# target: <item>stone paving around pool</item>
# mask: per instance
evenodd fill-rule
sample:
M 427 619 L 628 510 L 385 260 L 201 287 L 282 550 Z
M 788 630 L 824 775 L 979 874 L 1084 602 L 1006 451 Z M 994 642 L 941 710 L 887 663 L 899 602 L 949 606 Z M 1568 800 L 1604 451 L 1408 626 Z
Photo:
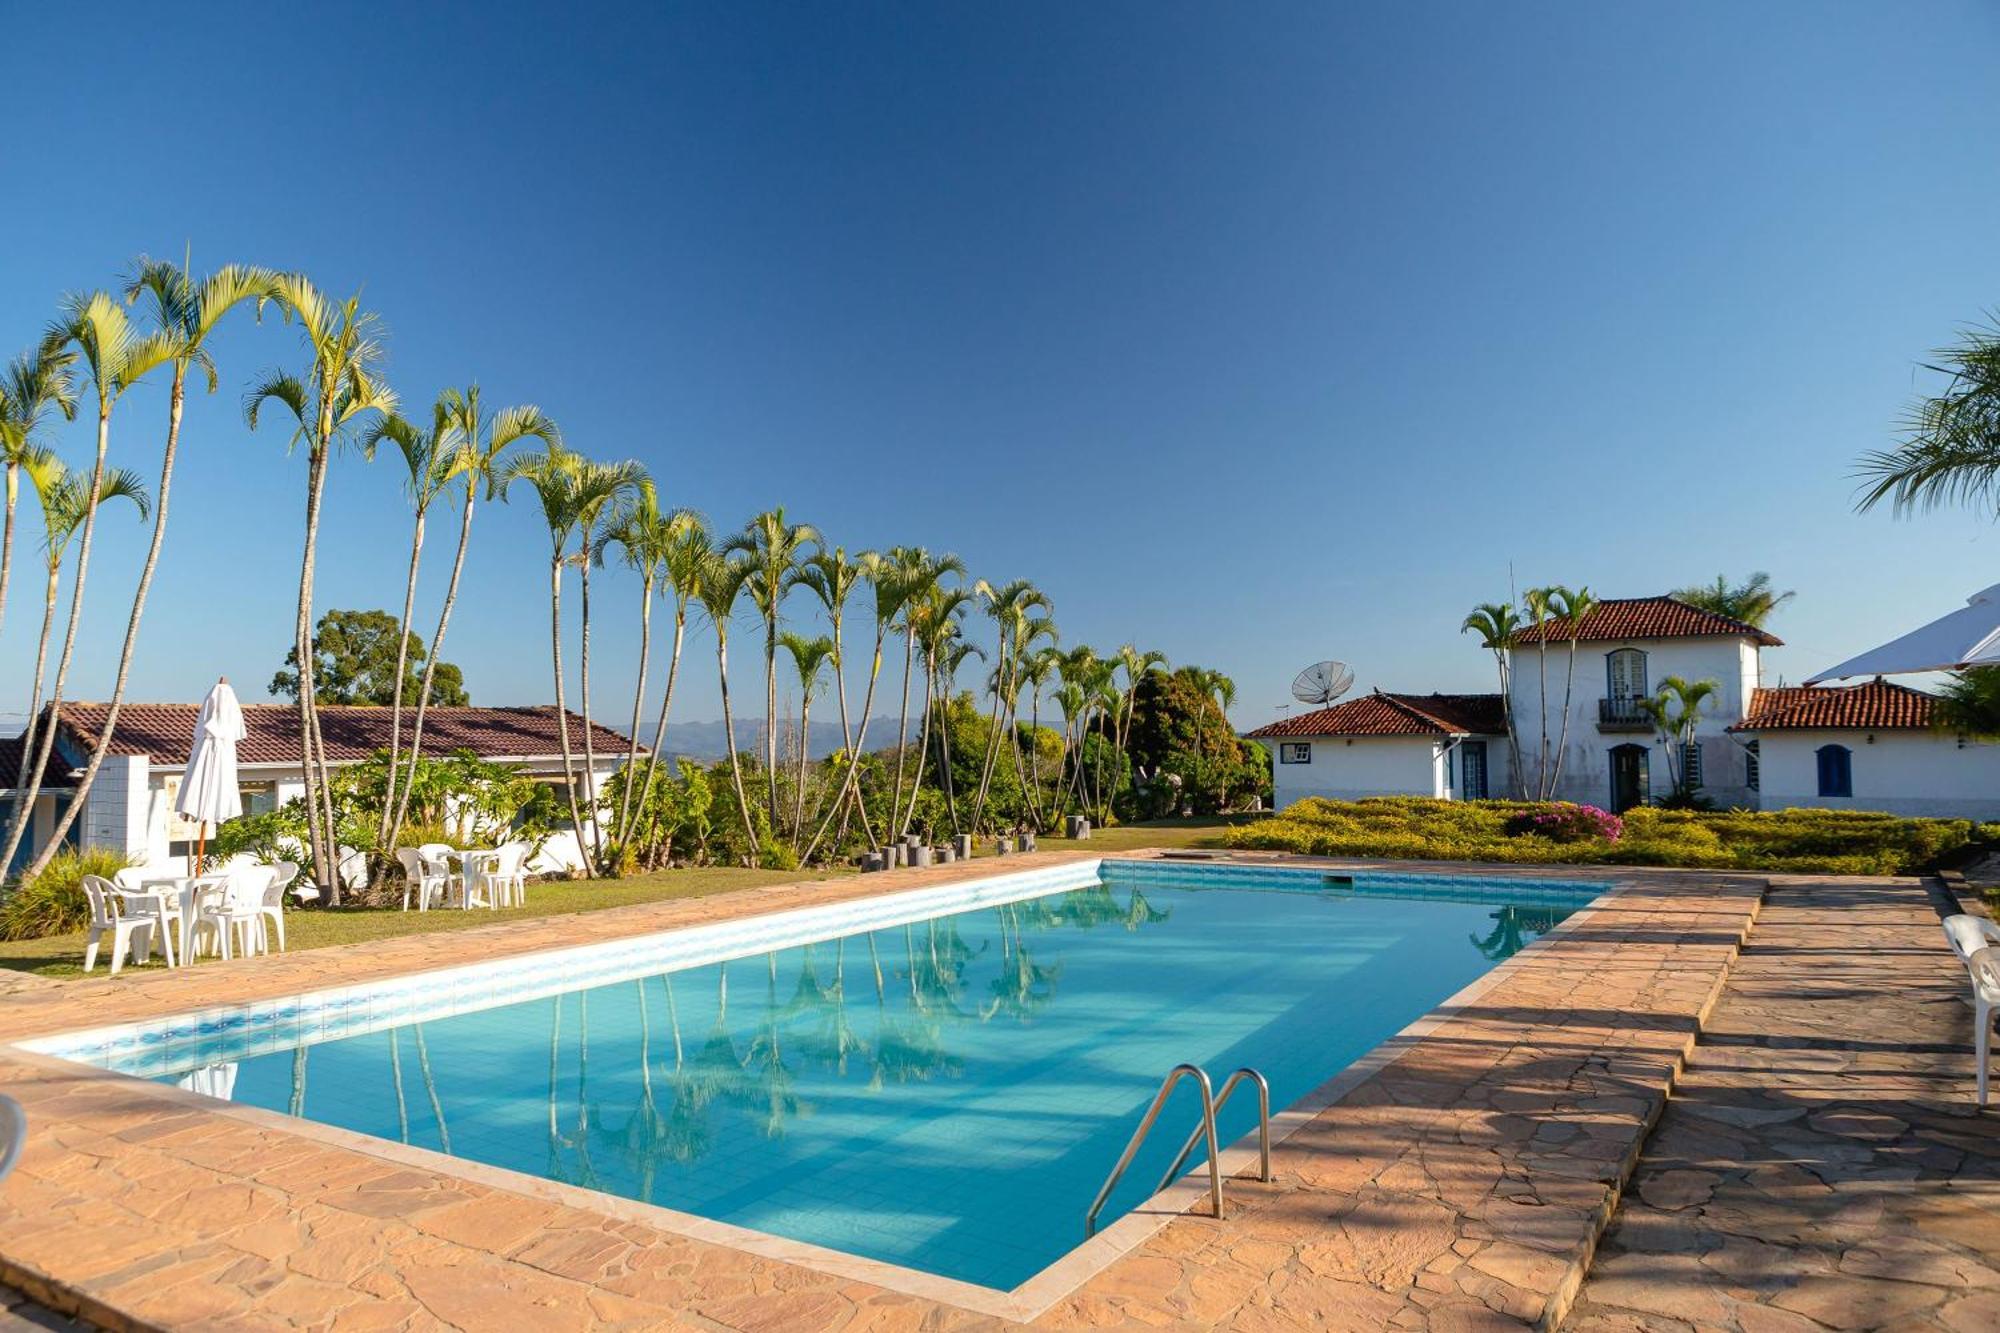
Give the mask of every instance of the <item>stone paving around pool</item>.
M 34 1132 L 18 1173 L 0 1192 L 0 1278 L 45 1302 L 116 1327 L 248 1329 L 623 1328 L 780 1330 L 1136 1327 L 1474 1330 L 1556 1325 L 1571 1306 L 1604 1226 L 1760 908 L 1762 880 L 1634 871 L 1607 897 L 1489 975 L 1384 1053 L 1388 1063 L 1340 1081 L 1281 1121 L 1274 1182 L 1228 1181 L 1229 1218 L 1130 1216 L 1023 1288 L 975 1301 L 924 1275 L 821 1262 L 804 1247 L 754 1242 L 715 1224 L 0 1048 L 0 1084 L 28 1104 Z M 71 983 L 0 996 L 0 1033 L 8 1039 L 299 992 L 505 953 L 542 949 L 994 873 L 985 864 L 788 886 L 253 961 L 235 967 Z M 1927 1078 L 1941 1106 L 1969 1088 L 1969 1060 L 1942 1030 Z M 1576 1318 L 1603 1328 L 1651 1327 L 1601 1299 L 1594 1277 Z M 1909 946 L 1935 997 L 1947 991 L 1934 915 L 1929 943 Z M 1861 901 L 1922 891 L 1879 881 L 1828 887 Z M 1892 992 L 1900 982 L 1870 960 L 1849 985 Z M 1950 1171 L 1931 1144 L 1898 1170 Z M 1820 968 L 1854 957 L 1830 925 Z M 1599 1271 L 1645 1250 L 1615 1239 Z M 1958 1216 L 1982 1235 L 1990 1197 Z M 1950 1114 L 1962 1135 L 1980 1135 L 1993 1123 Z M 1076 855 L 1017 857 L 1022 868 Z M 1827 909 L 1809 902 L 1798 909 L 1809 924 Z M 1884 1018 L 1880 1042 L 1894 1042 L 1899 1024 Z
M 1812 1333 L 1824 1329 L 1950 1330 L 1955 1333 L 2000 1331 L 2000 1115 L 1974 1107 L 1966 970 L 1943 945 L 1938 915 L 1920 888 L 1785 882 L 1772 888 L 1751 940 L 1640 1163 L 1629 1197 L 1598 1256 L 1568 1327 L 1581 1333 L 1684 1333 L 1692 1329 L 1771 1333 Z

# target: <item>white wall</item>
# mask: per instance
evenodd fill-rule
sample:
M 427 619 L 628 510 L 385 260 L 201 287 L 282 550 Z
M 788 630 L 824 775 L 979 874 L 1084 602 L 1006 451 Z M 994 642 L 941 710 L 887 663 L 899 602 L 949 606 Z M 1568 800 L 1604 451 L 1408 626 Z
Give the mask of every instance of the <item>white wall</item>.
M 144 860 L 150 858 L 149 762 L 145 756 L 106 755 L 85 799 L 84 809 L 78 820 L 81 845 L 87 848 L 106 848 L 126 856 Z
M 1795 806 L 1869 810 L 1916 816 L 2000 819 L 2000 745 L 1958 741 L 1955 737 L 1927 732 L 1832 730 L 1767 732 L 1759 735 L 1762 808 L 1772 810 Z M 1851 752 L 1852 798 L 1818 796 L 1818 749 L 1829 744 L 1845 745 Z
M 1391 737 L 1320 738 L 1311 740 L 1263 739 L 1273 752 L 1274 807 L 1280 810 L 1305 797 L 1345 800 L 1387 795 L 1444 796 L 1439 740 L 1427 736 Z M 1310 764 L 1283 763 L 1281 745 L 1301 743 L 1311 746 Z
M 1743 752 L 1726 730 L 1743 719 L 1760 671 L 1758 646 L 1743 638 L 1708 637 L 1618 641 L 1581 641 L 1577 646 L 1566 749 L 1557 798 L 1603 806 L 1611 800 L 1610 750 L 1619 745 L 1634 742 L 1649 748 L 1651 787 L 1656 796 L 1670 789 L 1665 750 L 1652 731 L 1599 732 L 1599 702 L 1608 692 L 1607 656 L 1620 649 L 1636 648 L 1647 653 L 1647 690 L 1656 692 L 1661 680 L 1674 674 L 1689 681 L 1712 680 L 1718 684 L 1696 727 L 1696 741 L 1702 748 L 1705 794 L 1723 805 L 1755 805 L 1757 795 L 1749 790 Z M 1514 653 L 1511 697 L 1525 777 L 1532 796 L 1538 765 L 1542 711 L 1540 650 L 1530 646 Z M 1561 735 L 1564 687 L 1569 667 L 1569 645 L 1560 642 L 1547 647 L 1549 747 L 1553 755 Z M 1515 789 L 1494 784 L 1494 796 L 1512 796 Z

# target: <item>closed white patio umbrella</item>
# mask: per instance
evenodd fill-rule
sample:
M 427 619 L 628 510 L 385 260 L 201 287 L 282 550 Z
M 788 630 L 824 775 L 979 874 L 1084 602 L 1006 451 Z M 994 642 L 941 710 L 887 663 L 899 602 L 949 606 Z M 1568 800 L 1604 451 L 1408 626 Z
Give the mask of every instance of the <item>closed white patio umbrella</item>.
M 218 680 L 204 700 L 194 729 L 189 762 L 183 775 L 175 807 L 178 814 L 201 825 L 193 871 L 199 875 L 209 826 L 241 815 L 241 799 L 238 785 L 236 749 L 246 732 L 238 699 L 225 677 Z
M 1971 596 L 1965 606 L 1904 635 L 1809 677 L 1808 684 L 1839 678 L 1956 670 L 1974 666 L 2000 665 L 2000 583 Z

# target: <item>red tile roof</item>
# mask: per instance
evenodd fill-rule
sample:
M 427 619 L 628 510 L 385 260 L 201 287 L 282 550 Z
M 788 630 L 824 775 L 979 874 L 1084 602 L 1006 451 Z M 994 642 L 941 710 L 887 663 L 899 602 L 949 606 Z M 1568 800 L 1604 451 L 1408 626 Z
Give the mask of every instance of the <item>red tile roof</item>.
M 1627 640 L 1722 636 L 1746 637 L 1763 646 L 1780 646 L 1782 641 L 1764 630 L 1738 620 L 1701 609 L 1667 596 L 1606 600 L 1583 617 L 1575 637 L 1581 640 Z M 1545 640 L 1552 645 L 1570 641 L 1569 620 L 1555 618 L 1538 630 L 1532 624 L 1521 629 L 1516 642 L 1531 645 Z
M 26 737 L 25 733 L 0 740 L 0 791 L 10 790 L 18 784 L 22 769 L 27 766 L 30 757 L 23 754 Z M 58 760 L 53 753 L 46 767 L 41 786 L 45 790 L 74 787 L 69 765 Z
M 1747 717 L 1731 730 L 1758 731 L 1830 729 L 1898 730 L 1930 728 L 1936 697 L 1929 693 L 1877 679 L 1859 685 L 1839 687 L 1828 686 L 1761 688 L 1754 691 Z
M 1505 734 L 1503 705 L 1500 694 L 1394 694 L 1379 692 L 1302 715 L 1288 717 L 1246 734 L 1252 738 L 1358 736 L 1495 735 Z
M 560 756 L 560 739 L 553 707 L 432 707 L 425 715 L 424 749 L 432 755 L 468 748 L 485 759 L 542 759 Z M 146 754 L 154 765 L 176 767 L 187 763 L 199 707 L 195 704 L 129 704 L 121 708 L 110 753 L 128 755 Z M 380 706 L 323 706 L 318 712 L 328 758 L 334 762 L 360 760 L 388 747 L 393 709 Z M 247 704 L 242 707 L 247 735 L 238 748 L 239 764 L 296 764 L 301 760 L 296 706 L 288 704 Z M 107 719 L 110 706 L 98 703 L 63 704 L 62 721 L 83 749 L 93 746 Z M 624 735 L 593 722 L 593 743 L 598 755 L 625 751 L 630 743 Z M 585 733 L 580 717 L 566 712 L 572 747 L 580 757 Z M 414 710 L 405 708 L 403 732 L 407 745 Z

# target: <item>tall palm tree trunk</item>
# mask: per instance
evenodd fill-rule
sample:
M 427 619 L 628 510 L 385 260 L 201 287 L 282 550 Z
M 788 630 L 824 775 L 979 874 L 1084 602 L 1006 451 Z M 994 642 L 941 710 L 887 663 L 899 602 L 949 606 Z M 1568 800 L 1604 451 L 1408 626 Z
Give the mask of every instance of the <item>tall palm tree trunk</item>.
M 897 745 L 897 760 L 891 792 L 891 807 L 889 813 L 891 836 L 897 836 L 901 825 L 902 790 L 907 744 L 907 727 L 910 697 L 911 678 L 914 667 L 914 628 L 906 623 L 904 630 L 905 655 Z
M 378 829 L 378 849 L 386 855 L 389 851 L 389 838 L 394 825 L 403 707 L 404 679 L 407 669 L 407 647 L 425 532 L 425 515 L 420 507 L 416 515 L 406 581 L 405 601 L 398 627 L 396 674 L 392 698 L 392 728 L 386 775 L 387 782 Z
M 436 669 L 457 595 L 469 541 L 469 531 L 475 504 L 475 489 L 472 477 L 467 477 L 467 492 L 461 514 L 460 531 L 453 563 L 437 627 L 432 638 L 418 690 L 406 775 L 398 799 L 395 819 L 385 845 L 392 847 L 406 820 L 409 802 L 421 753 L 421 740 Z
M 850 759 L 840 792 L 836 794 L 833 804 L 802 857 L 802 862 L 809 862 L 837 815 L 842 815 L 850 795 L 863 823 L 864 832 L 872 849 L 878 845 L 867 813 L 859 782 L 860 757 L 865 748 L 865 740 L 872 710 L 872 702 L 879 677 L 885 634 L 878 625 L 868 686 L 865 691 L 858 731 L 849 750 Z M 892 792 L 891 820 L 894 813 Z
M 927 759 L 930 731 L 933 724 L 933 711 L 932 682 L 933 664 L 927 651 L 926 657 L 922 724 L 920 728 L 916 762 L 908 806 L 897 826 L 897 836 L 906 836 L 913 820 Z
M 766 618 L 767 628 L 765 649 L 766 683 L 765 754 L 767 770 L 768 810 L 773 836 L 778 835 L 779 823 L 776 712 L 777 705 L 776 680 L 777 620 L 774 605 L 772 613 Z
M 10 582 L 15 525 L 19 488 L 19 464 L 9 463 L 5 467 L 4 492 L 4 530 L 0 532 L 0 627 L 4 627 L 4 618 Z
M 725 738 L 732 778 L 752 867 L 760 865 L 760 849 L 750 811 L 740 769 L 740 762 L 734 737 L 733 716 L 728 680 L 726 629 L 719 622 L 717 626 L 718 664 L 721 698 L 725 727 Z
M 1577 643 L 1573 637 L 1570 643 L 1563 701 L 1563 710 L 1550 787 L 1550 795 L 1554 796 L 1560 785 L 1567 748 L 1567 740 L 1572 702 Z
M 95 459 L 89 487 L 66 632 L 50 698 L 58 715 L 80 625 L 98 506 L 97 500 L 102 490 L 108 446 L 109 404 L 100 408 Z M 22 773 L 17 790 L 25 794 L 40 790 L 58 727 L 53 722 L 38 737 L 33 764 Z M 0 852 L 0 873 L 12 863 L 31 821 L 34 800 L 22 799 L 14 813 L 4 852 Z
M 316 694 L 316 632 L 312 617 L 316 571 L 317 542 L 329 456 L 327 446 L 320 445 L 309 469 L 308 515 L 302 564 L 297 631 L 300 661 L 299 678 L 303 771 L 310 824 L 315 830 L 315 879 L 334 906 L 342 899 L 336 824 L 332 808 Z M 321 430 L 320 439 L 326 439 L 331 427 Z
M 677 606 L 673 641 L 665 690 L 645 773 L 641 797 L 641 813 L 650 799 L 650 794 L 656 778 L 683 649 L 685 625 L 685 609 Z
M 1522 766 L 1516 721 L 1511 698 L 1511 676 L 1504 650 L 1496 650 L 1496 660 L 1503 711 L 1503 721 L 1506 727 L 1513 781 L 1517 798 L 1526 799 L 1526 781 Z
M 804 830 L 806 786 L 810 743 L 810 719 L 811 691 L 808 687 L 803 694 L 800 722 L 800 745 L 797 772 L 792 835 L 795 848 L 803 836 Z
M 134 596 L 122 645 L 106 722 L 99 732 L 82 776 L 77 780 L 70 802 L 49 840 L 24 873 L 27 878 L 39 873 L 49 862 L 80 814 L 115 733 L 145 605 L 163 543 L 168 513 L 171 485 L 184 404 L 186 364 L 177 362 L 171 388 L 169 424 L 149 546 Z
M 622 849 L 630 834 L 633 780 L 637 764 L 640 726 L 650 657 L 652 603 L 655 575 L 648 571 L 642 578 L 641 645 L 634 699 L 628 732 L 629 748 L 624 770 L 618 818 L 613 841 Z
M 585 758 L 584 783 L 590 799 L 591 846 L 586 854 L 586 861 L 595 874 L 601 872 L 600 858 L 602 843 L 598 809 L 593 731 L 590 698 L 590 533 L 586 530 L 583 537 L 580 565 L 580 702 Z M 562 724 L 566 735 L 567 722 L 565 717 Z
M 1548 743 L 1546 643 L 1545 635 L 1538 645 L 1538 654 L 1540 673 L 1539 697 L 1540 705 L 1540 735 L 1537 780 L 1538 800 L 1546 801 L 1549 797 L 1547 777 L 1549 761 Z
M 577 841 L 579 855 L 588 869 L 594 862 L 585 841 L 581 811 L 575 788 L 576 781 L 569 733 L 561 650 L 560 625 L 560 598 L 562 558 L 559 553 L 551 559 L 551 640 L 556 712 L 555 720 L 560 739 L 564 774 L 573 831 Z

